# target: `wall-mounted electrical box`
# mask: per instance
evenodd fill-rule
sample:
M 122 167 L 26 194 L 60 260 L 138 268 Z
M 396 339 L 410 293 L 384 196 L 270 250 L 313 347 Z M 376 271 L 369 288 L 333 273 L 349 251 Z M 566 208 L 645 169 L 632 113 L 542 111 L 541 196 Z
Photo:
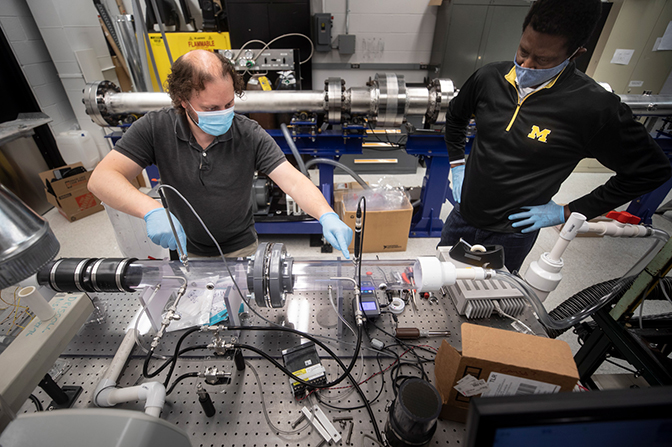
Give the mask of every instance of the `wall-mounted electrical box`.
M 326 52 L 331 51 L 331 35 L 332 19 L 331 14 L 325 13 L 318 13 L 313 15 L 313 40 L 316 52 Z
M 356 36 L 351 34 L 342 34 L 338 36 L 338 48 L 340 54 L 354 54 L 355 50 Z

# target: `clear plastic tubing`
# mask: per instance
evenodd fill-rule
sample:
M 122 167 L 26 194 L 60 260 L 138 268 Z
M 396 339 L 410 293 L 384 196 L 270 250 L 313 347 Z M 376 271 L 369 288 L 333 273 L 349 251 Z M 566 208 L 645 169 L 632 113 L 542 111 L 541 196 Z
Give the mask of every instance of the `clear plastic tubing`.
M 226 265 L 230 269 L 241 289 L 247 287 L 247 277 L 248 259 L 228 259 L 225 265 L 223 260 L 189 260 L 189 271 L 178 261 L 143 260 L 134 262 L 129 265 L 125 275 L 126 285 L 132 289 L 140 289 L 166 282 L 174 282 L 174 279 L 163 280 L 168 276 L 177 276 L 186 278 L 190 282 L 218 276 L 222 279 L 230 277 Z M 350 260 L 321 260 L 293 259 L 292 274 L 294 280 L 293 291 L 327 291 L 330 284 L 334 287 L 340 285 L 348 290 L 353 287 L 348 283 L 330 279 L 334 277 L 355 277 L 355 265 Z M 411 280 L 407 274 L 414 264 L 414 258 L 404 260 L 363 260 L 362 265 L 362 277 L 371 281 L 375 288 L 401 289 L 413 287 L 405 279 Z

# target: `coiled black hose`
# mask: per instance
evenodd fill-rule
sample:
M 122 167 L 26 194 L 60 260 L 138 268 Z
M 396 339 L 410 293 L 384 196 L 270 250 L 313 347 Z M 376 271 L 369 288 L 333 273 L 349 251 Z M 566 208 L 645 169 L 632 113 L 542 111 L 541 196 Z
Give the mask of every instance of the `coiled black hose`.
M 636 278 L 637 277 L 621 278 L 609 280 L 594 285 L 582 290 L 569 298 L 548 313 L 553 318 L 559 320 L 575 314 L 584 309 L 612 291 L 617 285 L 624 284 L 614 296 L 610 302 L 614 302 L 621 298 L 630 287 Z M 665 287 L 672 288 L 672 278 L 661 278 L 660 281 L 647 297 L 647 299 L 665 299 L 660 289 L 660 282 L 663 282 Z M 565 332 L 569 328 L 561 329 L 556 329 L 546 328 L 546 332 L 550 338 L 556 338 Z

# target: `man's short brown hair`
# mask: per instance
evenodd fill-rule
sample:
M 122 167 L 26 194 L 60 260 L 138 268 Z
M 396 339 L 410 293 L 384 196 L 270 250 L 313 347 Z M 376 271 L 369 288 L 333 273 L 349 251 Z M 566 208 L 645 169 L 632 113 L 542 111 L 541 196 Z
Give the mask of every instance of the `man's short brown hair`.
M 202 57 L 195 57 L 192 51 L 181 56 L 173 63 L 171 71 L 167 78 L 166 85 L 169 94 L 174 108 L 180 113 L 185 113 L 182 102 L 190 99 L 194 92 L 204 91 L 206 83 L 216 79 L 216 75 L 224 77 L 230 76 L 233 82 L 234 91 L 238 97 L 242 96 L 244 84 L 242 78 L 235 70 L 231 62 L 218 52 L 209 52 L 217 59 L 211 59 L 215 67 L 201 62 L 210 56 Z M 221 65 L 221 71 L 218 69 Z

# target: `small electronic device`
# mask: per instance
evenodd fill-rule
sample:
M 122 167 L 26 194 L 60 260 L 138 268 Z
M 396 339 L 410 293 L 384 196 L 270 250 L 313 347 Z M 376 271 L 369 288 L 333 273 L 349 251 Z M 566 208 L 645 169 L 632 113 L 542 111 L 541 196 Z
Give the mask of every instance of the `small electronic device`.
M 323 384 L 327 383 L 326 371 L 321 362 L 314 343 L 308 342 L 282 351 L 283 361 L 286 368 L 295 375 L 303 380 L 313 384 Z M 306 389 L 306 385 L 298 382 L 290 377 L 289 380 L 292 393 L 295 397 L 301 397 L 305 395 Z
M 361 284 L 361 295 L 360 299 L 361 303 L 361 309 L 367 319 L 374 319 L 379 317 L 381 313 L 376 293 L 376 289 L 372 280 L 368 279 L 362 279 Z

